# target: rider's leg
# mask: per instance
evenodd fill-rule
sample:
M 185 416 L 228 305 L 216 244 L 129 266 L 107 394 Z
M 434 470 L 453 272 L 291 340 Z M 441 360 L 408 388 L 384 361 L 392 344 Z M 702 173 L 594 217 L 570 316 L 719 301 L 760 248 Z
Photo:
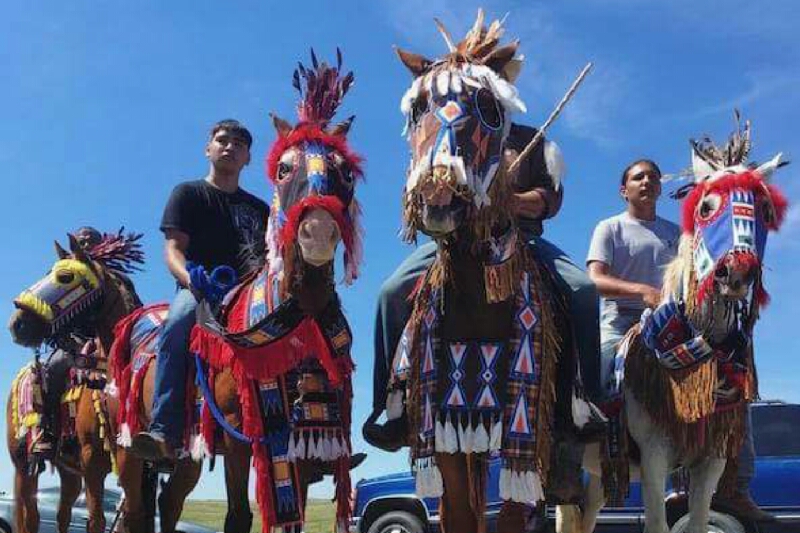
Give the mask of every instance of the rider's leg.
M 375 357 L 373 373 L 373 410 L 379 414 L 384 409 L 386 401 L 386 387 L 390 373 L 391 362 L 398 342 L 411 313 L 411 303 L 407 300 L 420 275 L 424 273 L 434 260 L 436 252 L 436 243 L 430 242 L 419 247 L 399 265 L 395 271 L 383 284 L 379 292 L 374 341 Z
M 569 316 L 576 335 L 575 341 L 579 357 L 584 389 L 590 400 L 597 402 L 602 398 L 600 375 L 599 302 L 596 287 L 583 270 L 576 265 L 562 250 L 544 238 L 531 235 L 526 237 L 533 248 L 536 257 L 547 265 L 559 285 L 559 288 L 568 300 Z
M 187 289 L 179 289 L 171 305 L 157 344 L 156 371 L 152 417 L 149 433 L 137 435 L 132 446 L 135 453 L 154 459 L 163 454 L 169 455 L 171 451 L 181 445 L 185 412 L 185 390 L 189 353 L 189 339 L 192 328 L 196 322 L 195 313 L 197 302 L 192 292 Z M 154 447 L 152 441 L 156 441 Z

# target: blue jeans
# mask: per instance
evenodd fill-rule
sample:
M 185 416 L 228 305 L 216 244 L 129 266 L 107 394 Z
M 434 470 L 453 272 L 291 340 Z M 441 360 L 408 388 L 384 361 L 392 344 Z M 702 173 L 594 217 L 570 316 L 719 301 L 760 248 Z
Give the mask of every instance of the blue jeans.
M 554 275 L 561 291 L 568 297 L 570 316 L 577 337 L 576 341 L 581 362 L 581 370 L 587 395 L 593 400 L 600 396 L 599 338 L 598 317 L 598 297 L 595 286 L 583 271 L 573 263 L 565 253 L 547 240 L 536 236 L 527 236 L 529 244 L 533 247 L 536 257 L 546 265 Z M 436 257 L 436 245 L 432 241 L 420 246 L 400 264 L 393 274 L 383 283 L 379 294 L 374 343 L 375 355 L 373 374 L 373 410 L 379 413 L 384 409 L 386 398 L 386 386 L 395 349 L 411 312 L 411 304 L 408 297 L 418 279 L 428 268 Z
M 154 388 L 154 402 L 150 432 L 160 435 L 175 447 L 181 446 L 184 426 L 186 383 L 189 360 L 189 341 L 192 328 L 196 323 L 195 312 L 197 301 L 191 290 L 180 288 L 170 306 L 168 317 L 164 324 L 157 343 L 156 372 Z

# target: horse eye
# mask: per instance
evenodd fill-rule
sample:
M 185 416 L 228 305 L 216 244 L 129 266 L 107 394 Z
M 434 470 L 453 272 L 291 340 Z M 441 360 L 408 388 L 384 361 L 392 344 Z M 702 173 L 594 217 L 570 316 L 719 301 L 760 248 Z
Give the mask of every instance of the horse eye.
M 699 217 L 703 220 L 707 220 L 714 216 L 721 206 L 722 200 L 720 196 L 715 193 L 711 193 L 703 198 L 698 208 Z
M 475 103 L 479 118 L 484 125 L 490 129 L 495 130 L 500 129 L 503 124 L 503 113 L 499 103 L 490 91 L 484 88 L 480 88 L 475 94 Z
M 74 273 L 69 271 L 58 271 L 55 277 L 57 282 L 63 285 L 67 285 L 73 282 L 75 277 Z
M 293 169 L 293 165 L 292 164 L 281 161 L 278 166 L 278 179 L 280 180 L 284 179 L 290 175 Z

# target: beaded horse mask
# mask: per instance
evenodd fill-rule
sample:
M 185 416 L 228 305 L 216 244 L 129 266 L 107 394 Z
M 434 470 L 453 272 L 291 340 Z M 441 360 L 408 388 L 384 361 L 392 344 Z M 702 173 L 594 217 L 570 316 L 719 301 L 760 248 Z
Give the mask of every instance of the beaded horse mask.
M 302 97 L 297 107 L 299 122 L 293 126 L 286 121 L 273 115 L 273 123 L 279 136 L 272 146 L 266 160 L 267 173 L 275 188 L 275 192 L 267 232 L 270 268 L 275 274 L 290 270 L 298 259 L 317 267 L 332 262 L 339 241 L 344 243 L 345 282 L 349 284 L 357 277 L 362 252 L 359 205 L 354 196 L 356 182 L 363 176 L 362 158 L 349 149 L 346 137 L 353 120 L 353 116 L 334 126 L 329 124 L 354 80 L 352 71 L 341 77 L 341 55 L 337 49 L 337 66 L 333 67 L 318 61 L 312 50 L 312 69 L 299 64 L 293 78 L 293 84 Z
M 480 10 L 475 24 L 462 41 L 455 45 L 446 29 L 436 21 L 448 47 L 448 54 L 434 61 L 397 49 L 398 56 L 415 78 L 401 100 L 401 109 L 406 117 L 406 133 L 411 149 L 411 159 L 404 193 L 404 214 L 407 240 L 413 240 L 417 230 L 435 237 L 447 236 L 466 221 L 474 221 L 479 211 L 486 213 L 504 210 L 502 197 L 508 187 L 493 185 L 504 176 L 503 149 L 511 127 L 511 115 L 515 112 L 525 112 L 526 108 L 513 84 L 520 70 L 522 57 L 515 57 L 519 42 L 498 46 L 504 31 L 500 21 L 494 21 L 487 29 L 484 25 L 484 13 Z

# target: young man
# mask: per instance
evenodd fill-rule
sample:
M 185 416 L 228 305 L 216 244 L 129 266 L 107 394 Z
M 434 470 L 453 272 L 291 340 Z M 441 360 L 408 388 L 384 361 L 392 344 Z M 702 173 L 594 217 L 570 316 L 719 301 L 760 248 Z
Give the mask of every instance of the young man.
M 174 459 L 174 452 L 182 443 L 189 336 L 195 321 L 195 310 L 200 296 L 197 282 L 208 279 L 207 272 L 224 265 L 233 267 L 241 277 L 246 266 L 241 253 L 245 249 L 262 250 L 269 211 L 267 204 L 239 187 L 240 172 L 250 161 L 251 133 L 236 120 L 223 120 L 212 127 L 204 152 L 210 164 L 208 175 L 203 179 L 181 183 L 172 192 L 163 214 L 161 228 L 165 235 L 165 255 L 168 268 L 177 281 L 178 290 L 172 303 L 157 345 L 156 372 L 152 420 L 149 431 L 138 434 L 132 442 L 132 452 L 149 459 Z
M 514 178 L 516 193 L 514 210 L 524 237 L 534 249 L 536 255 L 554 273 L 562 291 L 568 297 L 574 329 L 578 334 L 578 348 L 585 387 L 590 398 L 594 399 L 599 393 L 599 376 L 598 297 L 594 286 L 583 271 L 575 265 L 565 253 L 542 237 L 544 220 L 555 216 L 562 205 L 563 186 L 556 190 L 554 177 L 560 180 L 564 165 L 560 152 L 554 143 L 545 140 L 522 163 L 518 173 Z M 373 412 L 367 424 L 371 426 L 384 410 L 389 369 L 395 350 L 411 312 L 408 297 L 420 275 L 424 273 L 435 258 L 436 246 L 432 241 L 419 247 L 399 265 L 395 271 L 382 285 L 379 296 L 375 334 Z M 537 131 L 533 128 L 513 123 L 506 144 L 506 158 L 509 163 L 525 148 Z
M 645 307 L 654 307 L 660 302 L 660 290 L 665 266 L 676 256 L 681 231 L 677 225 L 656 215 L 657 202 L 661 192 L 661 172 L 654 162 L 640 159 L 628 166 L 623 173 L 619 192 L 627 204 L 626 211 L 602 221 L 595 227 L 586 261 L 589 274 L 602 298 L 600 326 L 601 358 L 601 383 L 607 388 L 613 373 L 616 346 L 631 326 L 638 322 Z
M 623 171 L 620 192 L 628 207 L 623 213 L 601 221 L 594 230 L 587 258 L 588 272 L 602 298 L 601 325 L 601 381 L 604 387 L 610 387 L 614 370 L 614 361 L 617 345 L 633 324 L 638 322 L 645 307 L 655 308 L 659 303 L 664 269 L 677 253 L 681 231 L 677 225 L 656 215 L 657 202 L 661 192 L 661 171 L 653 161 L 643 159 L 634 162 Z M 771 521 L 773 517 L 758 508 L 749 493 L 749 484 L 754 474 L 754 446 L 748 419 L 747 433 L 738 462 L 739 467 L 735 495 L 715 496 L 714 508 L 722 510 L 728 509 L 757 521 Z

